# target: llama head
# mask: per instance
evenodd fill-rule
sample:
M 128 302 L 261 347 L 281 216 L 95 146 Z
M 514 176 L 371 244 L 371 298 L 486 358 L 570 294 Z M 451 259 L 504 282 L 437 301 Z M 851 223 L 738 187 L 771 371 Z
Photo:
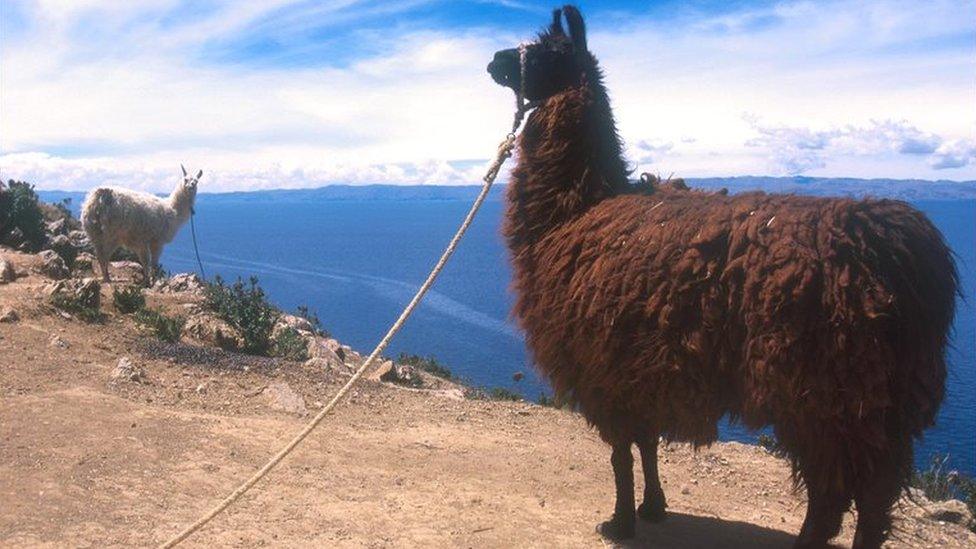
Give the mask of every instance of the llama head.
M 185 168 L 181 163 L 183 179 L 174 191 L 172 195 L 174 202 L 179 209 L 186 207 L 192 208 L 197 192 L 199 181 L 203 174 L 201 169 L 195 176 L 189 175 Z
M 576 7 L 568 5 L 560 9 L 554 10 L 551 25 L 540 33 L 536 41 L 520 47 L 497 51 L 487 70 L 497 83 L 524 95 L 526 101 L 543 100 L 569 88 L 579 85 L 584 74 L 594 66 L 594 59 L 587 49 L 585 25 L 581 14 Z M 562 22 L 564 17 L 569 31 L 563 29 Z

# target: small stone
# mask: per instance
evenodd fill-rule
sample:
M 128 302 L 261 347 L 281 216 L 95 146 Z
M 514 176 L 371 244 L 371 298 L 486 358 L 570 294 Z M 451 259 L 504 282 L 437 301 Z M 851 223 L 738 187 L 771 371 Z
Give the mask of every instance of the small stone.
M 208 388 L 208 382 L 204 382 L 199 384 L 198 385 L 195 389 L 196 394 L 202 394 L 206 393 Z
M 302 415 L 308 412 L 303 397 L 294 391 L 287 383 L 281 382 L 276 382 L 269 385 L 262 393 L 268 401 L 269 406 L 273 409 L 290 413 Z
M 118 362 L 116 367 L 113 371 L 111 377 L 113 381 L 141 382 L 146 379 L 145 372 L 139 367 L 132 363 L 128 357 L 121 357 Z
M 0 323 L 11 323 L 19 321 L 19 316 L 17 312 L 9 306 L 4 306 L 0 311 Z
M 685 495 L 689 495 L 691 493 L 691 489 L 689 485 L 685 484 L 687 485 L 683 485 L 680 489 L 681 494 Z
M 394 370 L 394 363 L 390 360 L 386 360 L 373 370 L 367 377 L 369 380 L 377 382 L 384 380 L 384 377 L 388 377 L 390 372 Z
M 53 348 L 64 350 L 69 348 L 70 344 L 63 339 L 57 335 L 52 335 L 49 341 L 48 345 Z
M 4 258 L 0 257 L 0 284 L 10 283 L 16 280 L 17 274 L 12 263 Z

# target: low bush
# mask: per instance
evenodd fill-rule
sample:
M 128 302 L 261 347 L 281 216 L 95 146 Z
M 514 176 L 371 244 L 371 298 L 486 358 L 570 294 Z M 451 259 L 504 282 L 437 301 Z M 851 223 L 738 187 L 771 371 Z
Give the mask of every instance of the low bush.
M 9 180 L 6 185 L 0 180 L 0 242 L 13 246 L 24 245 L 27 250 L 35 252 L 41 249 L 47 241 L 44 218 L 37 196 L 32 185 L 19 181 Z
M 219 275 L 205 289 L 205 305 L 219 317 L 238 330 L 244 341 L 243 351 L 250 354 L 267 356 L 273 348 L 272 334 L 274 326 L 281 314 L 279 310 L 269 303 L 264 292 L 260 287 L 256 277 L 251 277 L 246 284 L 241 278 L 230 285 L 226 284 Z
M 86 322 L 93 323 L 103 322 L 104 316 L 99 309 L 86 304 L 79 296 L 66 292 L 59 292 L 51 295 L 50 300 L 51 305 L 58 309 L 68 313 Z
M 281 330 L 275 338 L 270 354 L 273 356 L 296 361 L 303 361 L 308 359 L 308 345 L 306 340 L 298 331 L 293 328 L 288 327 Z
M 301 305 L 296 308 L 295 315 L 308 321 L 311 325 L 315 334 L 324 337 L 331 337 L 328 331 L 324 329 L 320 320 L 316 312 L 311 310 L 307 305 Z
M 400 364 L 408 365 L 441 378 L 448 380 L 455 379 L 454 374 L 448 368 L 437 361 L 433 356 L 423 357 L 411 354 L 401 353 L 396 362 Z
M 134 313 L 143 309 L 146 303 L 145 298 L 140 287 L 132 285 L 120 288 L 116 286 L 113 290 L 113 303 L 117 311 L 123 314 L 129 314 Z
M 158 310 L 154 309 L 143 308 L 137 311 L 135 317 L 137 322 L 148 328 L 158 339 L 165 342 L 174 343 L 180 340 L 181 334 L 186 321 L 185 317 L 180 316 L 174 317 L 167 316 Z
M 517 402 L 524 400 L 521 395 L 503 387 L 495 387 L 491 388 L 468 388 L 464 393 L 465 398 L 473 400 L 513 401 Z

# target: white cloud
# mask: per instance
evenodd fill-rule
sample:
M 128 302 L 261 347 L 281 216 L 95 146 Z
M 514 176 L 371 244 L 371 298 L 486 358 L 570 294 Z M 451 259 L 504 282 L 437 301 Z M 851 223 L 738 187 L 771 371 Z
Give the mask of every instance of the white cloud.
M 4 176 L 32 180 L 43 188 L 85 188 L 108 181 L 166 191 L 180 162 L 205 169 L 213 186 L 221 190 L 348 183 L 477 183 L 482 163 L 457 161 L 488 158 L 507 128 L 512 105 L 511 93 L 492 84 L 483 69 L 494 51 L 531 36 L 534 29 L 423 30 L 391 27 L 387 35 L 371 36 L 371 54 L 341 65 L 304 67 L 202 62 L 201 48 L 270 26 L 282 42 L 312 19 L 345 26 L 357 0 L 304 4 L 284 14 L 280 8 L 292 0 L 216 2 L 204 13 L 172 21 L 180 2 L 169 0 L 120 4 L 106 0 L 23 4 L 32 29 L 13 40 L 6 31 L 0 54 L 4 77 L 0 82 L 0 171 Z M 809 172 L 818 175 L 976 178 L 971 139 L 976 129 L 971 77 L 976 61 L 972 45 L 956 45 L 954 36 L 973 31 L 973 0 L 918 3 L 892 0 L 869 3 L 788 2 L 724 16 L 656 21 L 640 17 L 610 28 L 591 17 L 590 45 L 605 67 L 618 122 L 631 162 L 684 176 Z M 383 5 L 385 10 L 405 9 L 417 2 L 406 1 Z M 742 119 L 742 112 L 758 113 L 771 124 Z M 80 35 L 76 26 L 82 19 L 95 27 Z

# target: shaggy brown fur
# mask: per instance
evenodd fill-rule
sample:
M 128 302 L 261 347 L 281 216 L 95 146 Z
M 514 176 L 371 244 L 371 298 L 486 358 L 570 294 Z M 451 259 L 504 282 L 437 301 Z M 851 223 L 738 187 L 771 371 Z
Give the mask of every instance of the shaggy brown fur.
M 539 368 L 549 377 L 557 394 L 575 403 L 611 446 L 619 500 L 614 517 L 600 528 L 611 539 L 633 536 L 634 515 L 631 444 L 637 443 L 644 455 L 647 491 L 640 515 L 650 519 L 663 519 L 665 503 L 656 475 L 656 437 L 702 445 L 716 441 L 718 420 L 727 414 L 753 428 L 772 425 L 810 496 L 808 516 L 796 546 L 823 546 L 839 530 L 841 515 L 854 499 L 860 514 L 854 547 L 879 547 L 890 525 L 889 510 L 911 472 L 912 439 L 932 424 L 941 401 L 946 374 L 944 355 L 957 286 L 954 264 L 941 235 L 923 214 L 902 201 L 819 198 L 755 193 L 729 196 L 691 191 L 681 185 L 655 185 L 652 192 L 632 192 L 611 113 L 596 61 L 586 49 L 582 18 L 573 7 L 565 7 L 570 34 L 563 33 L 559 14 L 528 55 L 538 56 L 526 75 L 529 99 L 546 100 L 527 119 L 509 189 L 505 230 L 514 266 L 515 313 Z M 543 53 L 570 55 L 577 69 L 571 78 L 549 68 L 559 63 Z M 509 53 L 500 51 L 489 70 L 498 79 Z M 543 87 L 553 93 L 531 93 L 547 75 L 558 81 Z

